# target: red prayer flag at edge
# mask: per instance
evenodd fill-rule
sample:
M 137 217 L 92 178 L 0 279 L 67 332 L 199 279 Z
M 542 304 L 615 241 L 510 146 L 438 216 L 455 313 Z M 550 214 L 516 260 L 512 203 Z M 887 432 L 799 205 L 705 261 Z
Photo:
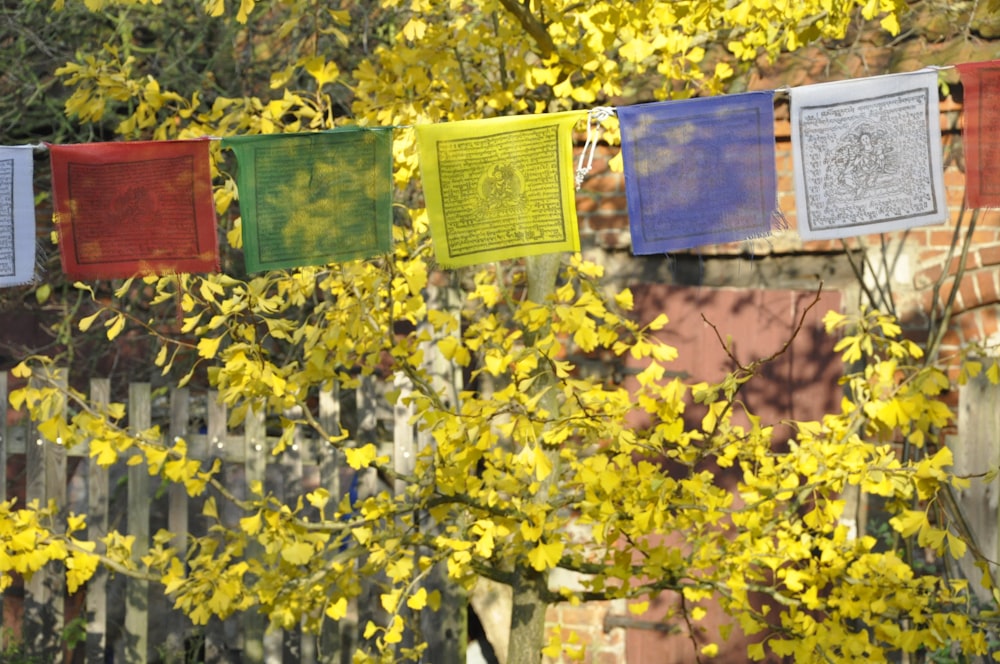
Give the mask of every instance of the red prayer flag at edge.
M 49 144 L 56 223 L 64 272 L 72 279 L 126 278 L 139 275 L 171 273 L 216 272 L 219 268 L 218 239 L 210 168 L 208 139 L 172 141 L 148 141 L 61 146 Z
M 964 90 L 963 110 L 964 114 L 963 141 L 966 165 L 966 198 L 969 208 L 1000 207 L 1000 182 L 994 177 L 983 177 L 988 173 L 993 173 L 1000 164 L 1000 91 L 1000 60 L 956 65 Z

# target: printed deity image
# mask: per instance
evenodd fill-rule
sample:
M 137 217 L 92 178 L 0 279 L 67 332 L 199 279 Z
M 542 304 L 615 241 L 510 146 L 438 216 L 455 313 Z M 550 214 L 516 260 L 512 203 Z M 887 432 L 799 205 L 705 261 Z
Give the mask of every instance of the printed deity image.
M 896 188 L 902 188 L 903 184 L 898 178 L 900 167 L 899 161 L 900 151 L 893 143 L 893 137 L 889 132 L 865 121 L 854 127 L 842 136 L 840 145 L 828 158 L 826 172 L 827 187 L 831 199 L 845 201 L 881 195 Z
M 930 71 L 808 86 L 793 93 L 792 130 L 799 235 L 806 239 L 825 239 L 896 230 L 942 222 L 948 210 L 944 199 L 936 73 Z
M 532 116 L 517 116 L 417 126 L 422 181 L 436 257 L 441 267 L 458 267 L 505 259 L 580 249 L 574 203 L 572 149 L 572 128 L 585 114 L 581 111 Z
M 480 212 L 485 215 L 490 215 L 498 211 L 503 213 L 516 214 L 522 213 L 526 204 L 526 198 L 524 190 L 524 176 L 513 164 L 503 163 L 494 165 L 486 170 L 481 177 L 479 182 Z
M 558 126 L 535 128 L 478 138 L 470 138 L 438 142 L 442 200 L 452 253 L 475 251 L 491 246 L 515 246 L 519 244 L 565 240 L 561 215 L 549 213 L 560 210 L 561 193 L 558 186 L 559 152 L 552 147 L 557 141 Z M 531 170 L 531 181 L 526 183 L 525 170 Z

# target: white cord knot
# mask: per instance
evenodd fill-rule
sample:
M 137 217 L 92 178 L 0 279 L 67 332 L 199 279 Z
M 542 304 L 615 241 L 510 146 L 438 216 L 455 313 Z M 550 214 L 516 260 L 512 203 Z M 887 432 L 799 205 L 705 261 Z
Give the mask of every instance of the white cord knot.
M 597 142 L 599 138 L 601 127 L 600 123 L 614 115 L 615 111 L 613 107 L 594 107 L 588 111 L 587 124 L 587 134 L 586 141 L 580 154 L 575 177 L 576 190 L 580 189 L 586 176 L 591 170 Z M 586 165 L 583 164 L 586 158 Z

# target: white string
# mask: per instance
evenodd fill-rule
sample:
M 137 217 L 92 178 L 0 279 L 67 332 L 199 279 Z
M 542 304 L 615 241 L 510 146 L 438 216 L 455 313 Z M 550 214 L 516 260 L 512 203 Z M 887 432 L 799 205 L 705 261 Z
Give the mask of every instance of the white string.
M 584 179 L 591 169 L 594 156 L 601 129 L 600 123 L 609 118 L 615 113 L 614 107 L 594 107 L 588 112 L 587 123 L 587 134 L 586 141 L 580 154 L 575 177 L 575 184 L 578 191 L 581 187 Z M 583 164 L 586 157 L 586 165 Z
M 582 184 L 582 181 L 590 171 L 597 142 L 601 130 L 600 123 L 615 114 L 615 107 L 596 107 L 588 111 L 587 139 L 579 160 L 576 175 L 576 186 L 578 190 Z M 796 88 L 860 80 L 852 78 L 843 80 L 813 83 L 802 86 L 790 86 L 786 84 L 779 86 L 771 91 L 777 94 L 787 94 L 791 96 Z M 926 65 L 920 69 L 909 72 L 890 72 L 882 75 L 888 76 L 920 73 L 929 70 L 945 71 L 956 68 L 956 65 Z M 361 129 L 412 129 L 417 126 L 413 124 L 403 124 L 378 127 L 355 125 L 344 125 Z M 48 150 L 48 146 L 44 143 L 6 147 L 30 147 L 39 152 Z M 200 137 L 212 141 L 221 141 L 224 137 L 212 135 L 205 135 Z M 585 167 L 583 162 L 589 147 L 590 153 Z

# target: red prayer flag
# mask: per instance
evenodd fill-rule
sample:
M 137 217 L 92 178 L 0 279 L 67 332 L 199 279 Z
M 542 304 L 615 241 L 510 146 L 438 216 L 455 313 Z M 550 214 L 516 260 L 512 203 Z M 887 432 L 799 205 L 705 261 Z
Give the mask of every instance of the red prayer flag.
M 963 140 L 966 166 L 966 198 L 970 208 L 1000 207 L 1000 179 L 994 177 L 1000 164 L 1000 60 L 957 65 L 964 91 L 964 115 Z
M 148 274 L 210 272 L 218 270 L 218 244 L 207 138 L 198 140 L 112 143 L 59 146 L 50 144 L 54 202 L 64 272 L 72 279 L 124 278 Z

